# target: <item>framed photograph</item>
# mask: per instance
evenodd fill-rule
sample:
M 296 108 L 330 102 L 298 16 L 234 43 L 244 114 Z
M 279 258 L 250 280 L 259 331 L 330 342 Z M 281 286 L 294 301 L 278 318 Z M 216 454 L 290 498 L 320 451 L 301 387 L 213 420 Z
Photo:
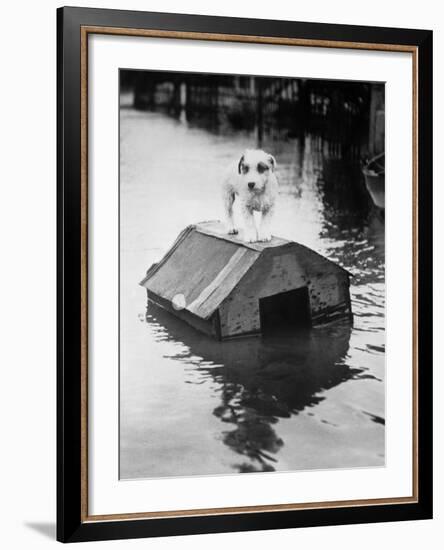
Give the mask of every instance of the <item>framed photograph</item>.
M 432 518 L 432 31 L 61 7 L 58 16 L 58 540 L 66 542 Z

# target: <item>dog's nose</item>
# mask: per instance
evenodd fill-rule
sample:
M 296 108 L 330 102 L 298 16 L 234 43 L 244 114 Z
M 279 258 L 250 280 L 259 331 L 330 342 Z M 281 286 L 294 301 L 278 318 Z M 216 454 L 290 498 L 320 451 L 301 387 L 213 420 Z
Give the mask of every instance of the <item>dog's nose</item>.
M 255 186 L 255 182 L 249 182 L 248 185 L 249 189 L 253 189 Z

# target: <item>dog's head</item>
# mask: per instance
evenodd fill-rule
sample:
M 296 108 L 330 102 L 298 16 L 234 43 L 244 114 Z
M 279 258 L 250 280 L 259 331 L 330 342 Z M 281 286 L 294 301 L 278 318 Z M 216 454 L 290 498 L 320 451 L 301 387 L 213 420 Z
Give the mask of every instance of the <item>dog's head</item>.
M 270 176 L 274 171 L 276 167 L 276 162 L 273 156 L 261 150 L 247 150 L 240 159 L 238 165 L 238 171 L 242 181 L 242 183 L 246 191 L 253 193 L 260 193 L 264 191 Z

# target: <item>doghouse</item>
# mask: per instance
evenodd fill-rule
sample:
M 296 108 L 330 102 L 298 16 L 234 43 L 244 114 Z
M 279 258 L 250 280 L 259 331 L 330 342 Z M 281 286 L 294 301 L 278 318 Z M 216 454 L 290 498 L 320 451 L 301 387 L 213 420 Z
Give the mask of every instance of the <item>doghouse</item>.
M 349 272 L 308 248 L 295 242 L 275 237 L 268 243 L 246 243 L 236 236 L 226 235 L 221 222 L 205 222 L 189 226 L 180 234 L 171 248 L 159 262 L 151 266 L 140 284 L 147 289 L 148 300 L 169 311 L 194 327 L 221 340 L 237 336 L 295 329 L 297 327 L 311 327 L 345 317 L 352 317 L 349 290 Z

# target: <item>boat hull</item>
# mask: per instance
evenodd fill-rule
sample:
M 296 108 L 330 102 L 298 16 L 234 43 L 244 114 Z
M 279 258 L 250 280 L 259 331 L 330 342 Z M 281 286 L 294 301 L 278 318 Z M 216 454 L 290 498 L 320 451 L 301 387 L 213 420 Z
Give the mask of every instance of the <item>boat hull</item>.
M 379 208 L 385 209 L 385 174 L 372 174 L 365 170 L 363 170 L 365 181 L 366 187 L 371 197 L 374 204 Z

